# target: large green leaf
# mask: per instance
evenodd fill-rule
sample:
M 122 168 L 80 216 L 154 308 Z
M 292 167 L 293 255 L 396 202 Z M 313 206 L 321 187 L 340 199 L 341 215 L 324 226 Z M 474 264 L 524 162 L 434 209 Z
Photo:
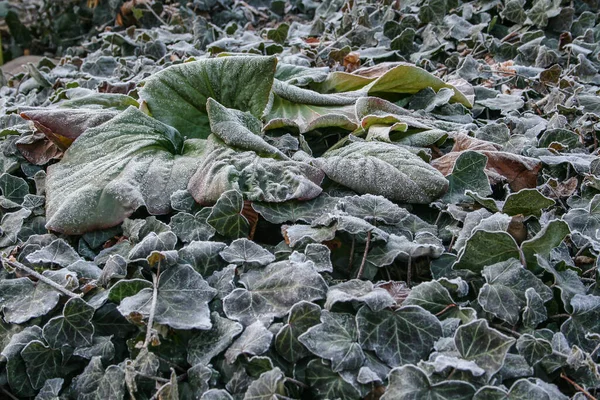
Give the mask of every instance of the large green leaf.
M 448 191 L 443 200 L 449 203 L 455 203 L 462 202 L 470 198 L 464 194 L 466 190 L 470 190 L 484 197 L 493 193 L 484 170 L 487 161 L 487 157 L 480 153 L 473 151 L 466 151 L 459 156 L 456 160 L 451 175 L 448 176 L 449 186 Z
M 303 300 L 310 301 L 321 299 L 326 296 L 327 286 L 321 275 L 309 266 L 301 265 L 295 265 L 286 261 L 267 265 L 263 270 L 253 270 L 242 275 L 240 281 L 245 285 L 245 289 L 240 288 L 236 289 L 223 300 L 223 308 L 226 315 L 230 318 L 242 322 L 245 326 L 257 320 L 268 321 L 274 317 L 281 317 L 287 313 L 293 305 Z
M 155 74 L 148 79 L 140 93 L 140 98 L 145 101 L 153 117 L 177 129 L 184 135 L 191 138 L 207 138 L 210 133 L 206 109 L 207 99 L 211 97 L 226 107 L 249 112 L 257 118 L 261 117 L 268 103 L 277 61 L 274 57 L 224 57 L 213 59 L 206 59 L 172 66 Z
M 185 189 L 188 181 L 199 165 L 204 142 L 197 140 L 184 141 L 176 130 L 153 119 L 136 109 L 131 108 L 99 127 L 89 129 L 71 145 L 60 162 L 49 167 L 46 185 L 47 193 L 47 205 L 46 212 L 48 229 L 71 234 L 78 234 L 117 225 L 142 205 L 152 214 L 164 214 L 170 211 L 170 195 L 178 190 Z
M 303 334 L 297 338 L 310 352 L 322 358 L 330 360 L 332 369 L 335 372 L 358 369 L 363 363 L 365 357 L 361 348 L 357 341 L 358 335 L 356 322 L 353 314 L 332 313 L 324 309 L 321 314 L 321 323 L 310 328 Z
M 359 333 L 359 341 L 364 349 L 373 350 L 381 360 L 391 367 L 399 366 L 404 364 L 415 363 L 422 359 L 427 358 L 432 349 L 434 344 L 442 335 L 442 326 L 435 316 L 419 306 L 405 306 L 394 311 L 387 309 L 375 312 L 370 310 L 367 306 L 363 306 L 356 315 Z
M 319 323 L 321 314 L 321 308 L 316 304 L 304 301 L 295 304 L 291 309 L 286 323 L 276 335 L 274 344 L 275 348 L 280 355 L 290 362 L 295 362 L 309 354 L 307 350 L 298 339 L 300 335 L 307 331 L 311 327 Z
M 234 341 L 225 353 L 225 358 L 231 365 L 241 355 L 260 355 L 266 352 L 270 347 L 273 336 L 273 333 L 266 328 L 261 321 L 257 321 L 245 328 L 243 333 Z
M 487 320 L 480 319 L 464 325 L 460 326 L 457 330 L 454 337 L 454 342 L 459 353 L 464 359 L 473 361 L 483 368 L 490 377 L 502 368 L 508 351 L 515 341 L 515 340 L 489 327 Z
M 335 372 L 321 359 L 317 359 L 309 362 L 306 368 L 306 376 L 307 382 L 310 386 L 311 393 L 315 399 L 333 399 L 356 400 L 360 399 L 361 397 L 357 389 L 349 382 L 343 378 L 340 374 Z
M 222 193 L 213 207 L 207 218 L 207 222 L 220 234 L 226 237 L 233 238 L 237 238 L 244 237 L 249 235 L 250 225 L 248 221 L 241 213 L 244 207 L 243 198 L 240 192 L 236 190 L 229 190 Z
M 526 304 L 525 291 L 529 288 L 535 290 L 545 303 L 553 298 L 552 290 L 547 286 L 531 272 L 523 267 L 518 260 L 513 259 L 494 264 L 484 267 L 482 274 L 486 282 L 479 292 L 478 299 L 479 303 L 485 311 L 492 313 L 497 317 L 513 325 L 518 323 L 521 312 Z
M 288 398 L 285 396 L 287 393 L 284 383 L 285 376 L 279 368 L 275 368 L 262 374 L 261 374 L 259 378 L 251 383 L 244 397 L 244 400 L 275 400 L 280 398 Z
M 383 196 L 391 200 L 409 203 L 423 203 L 427 204 L 443 195 L 448 187 L 448 182 L 440 173 L 417 156 L 405 149 L 391 144 L 376 142 L 356 142 L 342 148 L 328 152 L 324 157 L 314 160 L 315 164 L 321 168 L 330 179 L 348 187 L 361 194 L 369 193 Z
M 468 400 L 472 399 L 476 389 L 469 383 L 456 380 L 448 380 L 436 384 L 432 384 L 426 373 L 419 368 L 413 365 L 406 365 L 394 369 L 390 372 L 389 379 L 389 385 L 386 390 L 385 394 L 380 398 L 383 400 L 414 400 L 418 399 L 439 400 Z
M 62 316 L 55 317 L 48 321 L 43 329 L 44 339 L 54 348 L 59 348 L 66 343 L 73 347 L 86 346 L 91 346 L 94 332 L 94 327 L 91 322 L 95 309 L 80 298 L 72 298 L 65 304 Z
M 208 302 L 216 295 L 216 290 L 210 287 L 202 277 L 190 265 L 175 265 L 162 272 L 159 278 L 158 289 L 154 321 L 159 324 L 168 325 L 176 329 L 210 329 L 212 324 L 210 320 Z M 119 311 L 126 317 L 133 313 L 149 317 L 153 294 L 153 288 L 145 288 L 133 296 L 125 298 L 118 307 Z
M 521 248 L 527 264 L 527 268 L 537 273 L 539 269 L 538 257 L 548 257 L 551 251 L 561 244 L 566 237 L 570 232 L 568 224 L 562 220 L 555 219 L 551 221 L 546 225 L 532 238 L 522 243 Z

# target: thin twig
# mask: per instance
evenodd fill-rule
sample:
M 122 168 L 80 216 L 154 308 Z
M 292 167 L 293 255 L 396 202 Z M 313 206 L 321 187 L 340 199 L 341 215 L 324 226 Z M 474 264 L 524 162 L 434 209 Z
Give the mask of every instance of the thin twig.
M 292 378 L 286 377 L 284 381 L 292 383 L 300 387 L 305 389 L 310 387 L 308 385 L 300 381 L 296 380 Z
M 144 2 L 143 4 L 153 15 L 161 24 L 167 26 L 168 24 L 154 11 L 148 3 Z
M 351 270 L 354 259 L 355 243 L 355 238 L 353 235 L 352 238 L 350 253 L 349 264 L 348 269 Z
M 19 400 L 18 398 L 14 396 L 11 392 L 7 391 L 4 387 L 0 387 L 1 391 L 2 389 L 2 393 L 3 393 L 11 399 L 14 400 Z
M 408 287 L 410 288 L 412 276 L 412 258 L 410 254 L 409 255 L 408 259 L 407 272 L 407 277 L 406 282 Z
M 34 270 L 22 264 L 15 260 L 11 260 L 2 256 L 2 262 L 7 264 L 16 269 L 20 269 L 26 272 L 40 281 L 58 291 L 72 298 L 79 298 L 82 296 L 80 294 L 76 294 L 67 289 L 48 278 L 40 274 Z
M 135 373 L 137 375 L 144 378 L 156 381 L 156 382 L 165 383 L 166 383 L 171 381 L 168 379 L 156 376 L 152 376 L 150 375 L 144 374 L 136 370 Z
M 491 324 L 492 327 L 499 330 L 512 335 L 518 338 L 522 335 L 521 334 L 513 330 L 498 324 Z
M 357 279 L 361 279 L 362 273 L 363 275 L 364 268 L 366 261 L 371 239 L 371 231 L 368 231 L 366 241 L 365 248 L 361 264 L 357 275 Z
M 567 376 L 564 372 L 561 372 L 560 376 L 579 391 L 583 394 L 590 400 L 597 400 L 596 397 L 592 396 L 590 393 L 578 384 Z
M 446 307 L 434 315 L 437 316 L 435 317 L 440 316 L 450 309 L 456 307 L 457 307 L 457 305 L 453 303 L 446 306 Z
M 152 328 L 155 315 L 156 305 L 157 301 L 158 287 L 158 276 L 160 272 L 160 260 L 157 266 L 157 274 L 152 273 L 153 285 L 153 291 L 149 317 L 146 335 L 143 347 L 147 349 L 150 343 L 152 335 L 153 328 Z

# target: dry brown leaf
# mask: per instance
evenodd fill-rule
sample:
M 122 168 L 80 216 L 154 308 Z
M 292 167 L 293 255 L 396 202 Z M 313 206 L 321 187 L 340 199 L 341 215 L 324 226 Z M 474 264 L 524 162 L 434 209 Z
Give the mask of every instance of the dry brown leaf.
M 63 153 L 59 147 L 48 139 L 43 133 L 35 133 L 35 134 L 21 138 L 16 142 L 16 146 L 27 161 L 35 165 L 44 165 L 54 159 L 60 159 Z

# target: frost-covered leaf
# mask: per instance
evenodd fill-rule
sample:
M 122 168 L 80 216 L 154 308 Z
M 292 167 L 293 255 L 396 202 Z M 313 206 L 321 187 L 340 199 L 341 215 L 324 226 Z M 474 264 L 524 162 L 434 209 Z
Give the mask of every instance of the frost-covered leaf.
M 387 290 L 378 287 L 374 287 L 371 281 L 366 281 L 355 279 L 347 281 L 330 287 L 326 297 L 325 308 L 329 310 L 338 302 L 342 302 L 365 303 L 372 311 L 379 311 L 394 305 L 395 301 Z
M 226 360 L 231 364 L 242 354 L 249 355 L 260 355 L 266 352 L 270 346 L 274 334 L 265 328 L 262 322 L 257 321 L 246 327 L 244 331 L 229 347 L 225 353 Z
M 528 288 L 525 292 L 525 296 L 526 304 L 522 316 L 524 325 L 529 328 L 535 328 L 539 324 L 547 319 L 547 311 L 544 305 L 544 301 L 540 295 L 532 288 Z
M 207 219 L 208 223 L 215 228 L 218 233 L 227 237 L 236 238 L 247 236 L 249 233 L 250 225 L 247 219 L 241 213 L 243 209 L 243 198 L 240 192 L 236 190 L 229 190 L 222 194 L 217 201 Z
M 391 367 L 399 366 L 404 364 L 415 363 L 428 356 L 434 344 L 442 335 L 442 326 L 436 317 L 419 306 L 406 306 L 393 311 L 387 309 L 376 312 L 372 311 L 364 305 L 359 311 L 356 317 L 359 331 L 359 341 L 363 349 L 373 350 L 381 360 Z
M 178 251 L 180 259 L 189 264 L 204 277 L 209 277 L 215 270 L 219 270 L 227 265 L 218 254 L 226 247 L 225 243 L 202 241 L 193 241 L 179 250 Z
M 325 214 L 334 210 L 340 199 L 333 197 L 329 197 L 323 195 L 308 201 L 289 201 L 282 203 L 273 203 L 253 202 L 251 206 L 268 221 L 275 224 L 279 224 L 287 222 L 296 222 L 300 221 L 309 223 Z
M 512 258 L 519 259 L 520 255 L 519 249 L 513 237 L 507 233 L 499 231 L 493 232 L 482 230 L 477 230 L 467 241 L 464 248 L 453 267 L 455 270 L 460 269 L 466 269 L 478 273 L 482 271 L 485 266 L 508 260 Z
M 383 196 L 391 200 L 409 203 L 428 203 L 443 195 L 447 188 L 448 182 L 441 174 L 414 154 L 403 148 L 390 144 L 378 142 L 357 142 L 336 150 L 329 151 L 325 156 L 314 161 L 325 173 L 332 180 L 346 186 L 355 191 L 362 194 L 368 193 Z
M 90 359 L 96 356 L 100 356 L 104 363 L 109 363 L 113 358 L 115 354 L 115 349 L 114 345 L 111 340 L 113 336 L 99 336 L 95 335 L 93 338 L 93 342 L 91 346 L 79 347 L 74 350 L 73 354 L 83 358 Z
M 54 308 L 58 303 L 60 296 L 59 292 L 47 285 L 41 282 L 34 282 L 28 278 L 19 278 L 15 279 L 4 279 L 0 280 L 0 307 L 4 315 L 4 319 L 7 323 L 18 324 L 24 323 L 32 318 L 38 317 L 46 314 Z
M 321 314 L 321 309 L 318 305 L 305 301 L 301 301 L 294 305 L 291 309 L 286 323 L 276 335 L 274 345 L 277 352 L 289 362 L 295 362 L 309 354 L 307 350 L 299 340 L 298 337 L 307 331 L 311 327 L 319 323 Z
M 124 299 L 128 297 L 134 296 L 142 290 L 148 288 L 152 289 L 152 282 L 144 279 L 124 279 L 117 282 L 109 289 L 108 300 L 117 304 L 118 304 Z
M 8 200 L 17 204 L 17 205 L 22 204 L 26 195 L 29 194 L 29 187 L 27 183 L 24 179 L 5 173 L 0 176 L 0 190 L 3 196 Z
M 152 232 L 145 237 L 129 251 L 128 257 L 130 261 L 143 261 L 155 251 L 160 252 L 174 250 L 177 243 L 177 236 L 171 231 L 157 233 Z
M 35 399 L 36 400 L 58 400 L 60 392 L 64 382 L 64 378 L 53 378 L 47 380 L 44 385 L 40 390 Z
M 82 373 L 75 378 L 73 390 L 76 394 L 78 399 L 89 400 L 114 399 L 122 399 L 125 395 L 125 387 L 126 377 L 124 369 L 117 365 L 111 365 L 104 369 L 100 357 L 93 357 Z
M 357 369 L 364 363 L 364 355 L 358 341 L 358 333 L 354 315 L 333 313 L 323 309 L 320 317 L 321 323 L 310 328 L 303 334 L 297 338 L 310 352 L 322 358 L 330 360 L 332 369 L 335 372 Z
M 457 158 L 451 173 L 448 177 L 449 185 L 448 191 L 442 199 L 449 203 L 456 203 L 463 202 L 469 198 L 465 194 L 466 189 L 484 197 L 490 195 L 492 192 L 487 176 L 484 171 L 487 161 L 487 157 L 479 152 L 471 151 L 466 151 L 461 154 Z
M 189 180 L 198 167 L 203 150 L 203 142 L 198 140 L 184 140 L 176 130 L 149 117 L 137 109 L 130 108 L 108 122 L 85 132 L 69 148 L 60 162 L 49 167 L 46 183 L 47 197 L 47 229 L 72 234 L 79 234 L 117 225 L 142 205 L 152 214 L 164 214 L 170 211 L 170 197 L 175 191 L 185 189 Z
M 158 280 L 158 291 L 154 322 L 161 324 L 168 325 L 175 329 L 210 329 L 211 325 L 209 313 L 208 303 L 216 294 L 216 290 L 212 289 L 193 268 L 188 265 L 177 265 L 169 268 L 161 274 Z M 141 289 L 136 295 L 123 299 L 118 308 L 122 315 L 128 317 L 131 313 L 139 313 L 145 317 L 149 317 L 152 298 L 152 288 Z
M 370 194 L 366 194 L 361 196 L 346 197 L 343 201 L 343 210 L 349 214 L 366 220 L 370 222 L 381 222 L 387 224 L 394 224 L 398 223 L 408 215 L 408 211 L 398 206 L 382 196 L 375 196 Z
M 344 379 L 340 374 L 335 372 L 320 359 L 316 359 L 309 362 L 306 369 L 306 376 L 307 382 L 310 386 L 311 394 L 317 399 L 339 399 L 357 400 L 362 397 L 356 388 L 349 382 Z
M 185 244 L 193 241 L 205 241 L 210 239 L 215 233 L 215 229 L 207 223 L 207 220 L 209 209 L 203 209 L 194 215 L 184 212 L 178 213 L 172 217 L 169 225 L 173 231 Z
M 554 286 L 557 287 L 560 292 L 560 296 L 564 306 L 566 309 L 570 309 L 570 303 L 575 295 L 586 295 L 586 289 L 578 274 L 573 270 L 568 268 L 564 262 L 558 262 L 555 266 L 540 256 L 536 256 L 537 264 L 554 278 Z
M 532 336 L 533 335 L 525 334 L 517 339 L 516 347 L 519 352 L 527 361 L 532 366 L 543 359 L 546 356 L 552 353 L 552 346 L 550 342 L 546 340 Z
M 433 314 L 437 314 L 451 307 L 455 302 L 452 298 L 447 288 L 442 285 L 439 281 L 431 281 L 429 282 L 424 282 L 414 287 L 403 302 L 404 305 L 416 305 L 421 307 Z M 452 317 L 452 310 L 449 310 L 448 316 Z M 448 315 L 444 314 L 445 318 Z
M 11 213 L 7 213 L 3 215 L 0 224 L 0 248 L 10 246 L 16 244 L 18 240 L 18 236 L 23 226 L 25 219 L 29 217 L 32 213 L 31 211 L 25 208 Z
M 27 374 L 33 388 L 40 389 L 44 384 L 47 379 L 60 377 L 64 374 L 61 366 L 63 358 L 60 350 L 52 348 L 37 340 L 33 340 L 24 347 L 20 354 L 25 362 Z
M 382 400 L 387 400 L 396 399 L 401 400 L 420 399 L 443 400 L 467 400 L 472 398 L 476 390 L 475 387 L 468 383 L 455 380 L 448 380 L 436 384 L 432 384 L 426 373 L 419 368 L 413 365 L 406 365 L 393 369 L 390 373 L 389 378 L 390 382 Z
M 503 366 L 506 355 L 511 346 L 514 344 L 515 340 L 489 327 L 487 320 L 480 319 L 458 327 L 454 337 L 454 343 L 462 358 L 476 362 L 479 366 L 486 370 L 486 373 L 490 376 L 497 372 Z
M 208 365 L 213 358 L 227 349 L 234 339 L 237 336 L 244 330 L 241 324 L 219 316 L 217 312 L 212 312 L 211 319 L 213 324 L 210 330 L 203 331 L 196 333 L 188 343 L 188 348 L 187 361 L 192 365 L 201 364 Z
M 542 210 L 555 204 L 555 201 L 543 195 L 536 189 L 523 189 L 518 192 L 510 194 L 507 198 L 502 209 L 503 212 L 511 216 L 521 214 L 525 216 L 533 215 L 539 218 Z
M 262 374 L 261 374 L 259 378 L 251 383 L 244 397 L 244 400 L 272 400 L 279 399 L 279 396 L 286 396 L 287 392 L 284 385 L 285 376 L 279 368 L 275 368 Z
M 75 262 L 81 260 L 81 258 L 77 252 L 67 243 L 62 239 L 57 239 L 48 245 L 26 256 L 27 261 L 31 263 L 46 266 L 56 265 L 62 267 L 66 267 Z
M 268 321 L 274 317 L 280 317 L 286 314 L 293 305 L 301 301 L 311 301 L 326 298 L 327 286 L 321 275 L 308 266 L 293 265 L 287 262 L 272 263 L 261 270 L 253 270 L 242 275 L 240 281 L 246 286 L 245 290 L 241 288 L 236 289 L 223 300 L 223 308 L 226 315 L 230 318 L 241 322 L 246 326 L 257 320 Z
M 587 336 L 591 333 L 598 332 L 600 328 L 600 297 L 592 295 L 585 295 L 577 294 L 571 299 L 570 304 L 573 310 L 570 314 L 570 318 L 565 321 L 561 326 L 561 331 L 565 336 L 570 344 L 578 346 L 586 351 L 593 351 L 599 342 L 598 338 L 593 336 Z
M 565 221 L 556 219 L 551 221 L 540 230 L 534 237 L 522 243 L 521 248 L 527 264 L 527 268 L 535 272 L 540 265 L 538 261 L 538 257 L 548 257 L 551 251 L 560 245 L 560 244 L 570 232 L 569 227 Z
M 90 346 L 93 344 L 92 339 L 94 332 L 94 327 L 91 322 L 95 309 L 80 298 L 71 298 L 64 307 L 62 316 L 54 317 L 47 322 L 43 329 L 44 339 L 54 348 L 60 348 L 64 343 L 68 343 L 71 347 Z
M 257 266 L 263 266 L 275 261 L 275 256 L 259 245 L 247 239 L 243 238 L 234 241 L 227 247 L 219 253 L 222 258 L 229 263 L 233 263 L 239 265 L 246 265 L 250 267 Z
M 194 138 L 206 138 L 210 132 L 206 110 L 207 99 L 211 97 L 226 107 L 230 107 L 249 112 L 259 119 L 267 105 L 277 62 L 274 57 L 225 57 L 221 58 L 207 59 L 172 66 L 150 77 L 139 95 L 146 103 L 153 117 L 176 128 L 186 136 Z
M 521 313 L 526 304 L 525 291 L 529 288 L 533 289 L 541 298 L 545 303 L 553 298 L 552 290 L 531 272 L 523 267 L 518 260 L 513 259 L 494 264 L 484 267 L 482 274 L 486 282 L 479 292 L 478 299 L 479 303 L 484 310 L 513 325 L 517 325 Z

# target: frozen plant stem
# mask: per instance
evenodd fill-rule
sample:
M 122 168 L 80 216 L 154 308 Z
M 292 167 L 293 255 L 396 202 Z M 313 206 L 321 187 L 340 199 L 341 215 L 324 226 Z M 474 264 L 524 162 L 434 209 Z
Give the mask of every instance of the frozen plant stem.
M 2 257 L 2 262 L 7 264 L 16 269 L 19 269 L 24 271 L 38 280 L 46 284 L 56 290 L 72 298 L 77 298 L 82 296 L 77 294 L 76 294 L 67 289 L 48 278 L 40 274 L 34 270 L 20 263 L 15 260 L 14 261 L 4 257 Z
M 155 311 L 156 307 L 158 290 L 158 276 L 160 273 L 160 261 L 157 266 L 157 270 L 156 274 L 152 273 L 153 287 L 152 301 L 151 304 L 149 318 L 148 322 L 146 335 L 143 347 L 147 349 L 150 343 L 152 335 L 153 328 L 152 328 L 155 315 Z
M 579 391 L 587 398 L 590 400 L 598 400 L 593 396 L 581 386 L 571 379 L 563 372 L 561 372 L 561 378 L 565 380 Z
M 366 241 L 365 248 L 363 256 L 359 270 L 357 275 L 357 279 L 361 279 L 362 274 L 363 274 L 367 256 L 369 249 L 371 238 L 371 231 L 368 231 Z

